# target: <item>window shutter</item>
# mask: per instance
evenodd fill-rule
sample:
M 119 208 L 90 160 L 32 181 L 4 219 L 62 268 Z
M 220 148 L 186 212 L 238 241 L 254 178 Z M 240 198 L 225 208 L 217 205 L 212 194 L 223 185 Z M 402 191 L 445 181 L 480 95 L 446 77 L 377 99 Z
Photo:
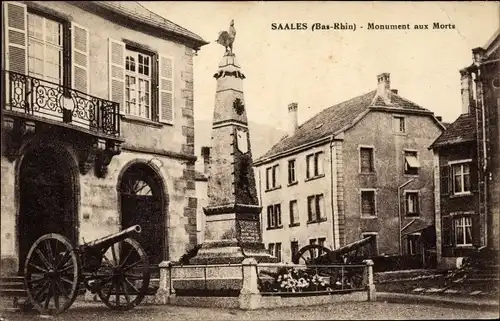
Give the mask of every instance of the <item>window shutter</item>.
M 478 192 L 479 190 L 479 180 L 480 176 L 479 173 L 479 169 L 476 162 L 473 162 L 469 164 L 469 171 L 471 188 L 471 192 Z
M 453 229 L 451 216 L 443 216 L 442 219 L 442 224 L 441 228 L 442 232 L 442 245 L 446 247 L 452 246 L 453 243 L 452 232 Z
M 473 246 L 478 247 L 482 246 L 481 241 L 481 231 L 480 226 L 481 224 L 480 219 L 480 215 L 476 214 L 471 216 L 472 226 L 472 242 Z
M 163 123 L 169 124 L 173 124 L 174 116 L 174 100 L 173 75 L 174 75 L 173 68 L 173 60 L 171 57 L 159 55 L 159 105 L 159 121 Z
M 72 88 L 85 93 L 90 93 L 89 87 L 90 83 L 89 82 L 89 33 L 88 29 L 72 22 L 71 26 L 72 44 L 72 53 L 71 57 L 72 61 Z
M 109 50 L 108 54 L 109 64 L 109 100 L 114 102 L 119 103 L 120 113 L 124 113 L 125 107 L 125 44 L 119 41 L 109 39 Z
M 310 178 L 310 164 L 311 156 L 306 156 L 306 178 Z
M 446 165 L 440 167 L 440 194 L 443 195 L 448 195 L 450 191 L 450 180 L 451 182 L 450 175 L 450 166 Z
M 422 193 L 420 190 L 417 195 L 418 195 L 417 203 L 416 206 L 417 206 L 416 211 L 418 215 L 420 215 L 423 208 L 422 205 Z
M 6 52 L 5 61 L 5 67 L 7 70 L 23 74 L 27 74 L 27 9 L 25 4 L 14 2 L 4 2 L 4 12 L 5 48 Z

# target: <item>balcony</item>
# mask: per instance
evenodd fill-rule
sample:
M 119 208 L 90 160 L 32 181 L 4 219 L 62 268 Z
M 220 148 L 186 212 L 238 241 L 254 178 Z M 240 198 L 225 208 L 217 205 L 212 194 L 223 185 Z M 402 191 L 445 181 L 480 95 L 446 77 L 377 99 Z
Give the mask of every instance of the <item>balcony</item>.
M 96 97 L 52 82 L 10 71 L 3 71 L 4 100 L 3 104 L 4 126 L 11 134 L 8 142 L 7 157 L 12 160 L 17 158 L 22 143 L 30 134 L 51 135 L 72 144 L 78 151 L 88 151 L 82 155 L 81 172 L 86 173 L 92 166 L 95 159 L 97 171 L 103 176 L 107 170 L 107 166 L 113 156 L 120 153 L 120 146 L 123 141 L 120 137 L 120 121 L 119 104 L 114 102 Z

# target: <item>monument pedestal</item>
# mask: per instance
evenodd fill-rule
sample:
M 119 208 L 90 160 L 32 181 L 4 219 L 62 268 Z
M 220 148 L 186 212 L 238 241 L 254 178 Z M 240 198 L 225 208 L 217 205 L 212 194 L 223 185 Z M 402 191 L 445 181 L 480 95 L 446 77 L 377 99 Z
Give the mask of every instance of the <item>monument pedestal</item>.
M 261 210 L 261 206 L 237 204 L 228 206 L 215 206 L 204 208 L 206 216 L 205 240 L 202 245 L 196 256 L 190 260 L 190 264 L 239 264 L 246 258 L 254 258 L 257 262 L 264 263 L 270 263 L 278 261 L 275 257 L 269 254 L 261 240 L 259 217 Z

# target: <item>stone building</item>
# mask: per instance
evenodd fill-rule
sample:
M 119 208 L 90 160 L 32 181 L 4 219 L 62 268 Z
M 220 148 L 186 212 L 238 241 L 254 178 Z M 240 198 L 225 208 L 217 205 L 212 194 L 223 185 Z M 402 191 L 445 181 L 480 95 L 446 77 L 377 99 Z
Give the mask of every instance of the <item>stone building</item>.
M 375 90 L 325 109 L 298 127 L 296 103 L 288 105 L 291 132 L 254 163 L 258 172 L 260 200 L 263 207 L 262 216 L 263 239 L 275 256 L 286 262 L 290 262 L 295 252 L 307 244 L 319 244 L 331 249 L 335 249 L 368 236 L 372 236 L 367 255 L 388 254 L 418 254 L 421 249 L 419 239 L 421 232 L 434 224 L 433 178 L 432 153 L 427 147 L 442 133 L 444 127 L 432 112 L 402 97 L 390 85 L 390 74 L 384 73 L 377 77 L 378 86 Z
M 486 247 L 499 251 L 500 187 L 500 133 L 499 129 L 500 87 L 500 29 L 484 47 L 479 47 L 472 50 L 473 63 L 460 71 L 461 77 L 462 113 L 431 146 L 434 155 L 436 242 L 437 246 L 438 262 L 443 265 L 454 265 L 456 258 L 470 255 L 476 249 Z
M 116 232 L 133 224 L 141 224 L 143 231 L 139 237 L 153 265 L 165 260 L 176 260 L 191 246 L 196 244 L 196 212 L 193 99 L 193 56 L 206 42 L 197 35 L 148 10 L 137 2 L 91 1 L 24 1 L 2 3 L 4 15 L 2 33 L 2 110 L 3 116 L 1 170 L 2 177 L 1 228 L 1 272 L 15 273 L 22 269 L 24 258 L 32 243 L 43 234 L 51 232 L 63 234 L 76 244 Z

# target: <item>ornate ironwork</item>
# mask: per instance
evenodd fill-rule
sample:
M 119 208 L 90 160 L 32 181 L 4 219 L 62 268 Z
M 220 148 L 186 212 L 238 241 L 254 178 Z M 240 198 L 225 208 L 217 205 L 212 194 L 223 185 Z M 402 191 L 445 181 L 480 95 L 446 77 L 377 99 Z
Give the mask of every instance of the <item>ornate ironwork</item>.
M 5 71 L 6 91 L 6 104 L 4 104 L 4 108 L 9 110 L 21 112 L 32 115 L 46 117 L 67 123 L 96 132 L 114 136 L 119 136 L 120 131 L 119 116 L 119 104 L 108 100 L 102 99 L 62 85 L 11 71 Z

